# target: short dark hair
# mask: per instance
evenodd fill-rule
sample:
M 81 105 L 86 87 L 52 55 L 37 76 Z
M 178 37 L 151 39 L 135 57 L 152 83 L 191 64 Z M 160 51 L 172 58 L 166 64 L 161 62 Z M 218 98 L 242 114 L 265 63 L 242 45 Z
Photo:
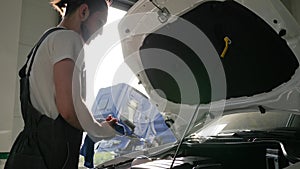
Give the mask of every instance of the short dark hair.
M 65 15 L 68 15 L 74 12 L 80 5 L 84 4 L 84 3 L 88 5 L 91 14 L 92 13 L 96 11 L 108 10 L 107 1 L 105 0 L 52 0 L 51 5 L 63 15 L 64 12 L 63 12 L 65 8 Z

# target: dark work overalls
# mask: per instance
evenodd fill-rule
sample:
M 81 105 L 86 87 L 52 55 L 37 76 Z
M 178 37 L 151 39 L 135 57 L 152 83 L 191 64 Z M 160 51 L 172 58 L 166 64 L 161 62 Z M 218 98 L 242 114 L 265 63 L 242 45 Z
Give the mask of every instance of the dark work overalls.
M 30 100 L 29 81 L 29 77 L 35 54 L 41 42 L 45 39 L 47 35 L 54 31 L 63 28 L 52 28 L 45 33 L 29 54 L 26 63 L 19 72 L 20 80 L 20 95 L 22 116 L 24 121 L 24 129 L 21 131 L 13 145 L 6 163 L 5 168 L 6 169 L 73 169 L 78 168 L 79 152 L 82 136 L 82 132 L 69 125 L 60 115 L 54 120 L 45 115 L 43 115 L 33 107 Z M 26 72 L 27 65 L 31 57 L 32 57 L 27 73 Z

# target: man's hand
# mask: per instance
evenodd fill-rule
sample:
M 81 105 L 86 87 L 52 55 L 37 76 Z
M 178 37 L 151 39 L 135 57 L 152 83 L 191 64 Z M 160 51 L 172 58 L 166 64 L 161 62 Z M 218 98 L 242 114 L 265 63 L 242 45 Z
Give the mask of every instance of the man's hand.
M 106 120 L 99 123 L 108 131 L 105 133 L 110 133 L 110 135 L 106 135 L 108 136 L 104 139 L 109 139 L 113 137 L 115 137 L 117 130 L 116 132 L 115 127 L 117 124 L 118 119 L 117 118 L 113 118 L 112 115 L 110 115 L 105 119 Z
M 118 120 L 117 118 L 113 118 L 110 114 L 106 119 L 106 120 L 109 124 L 117 133 L 121 135 L 125 135 L 125 130 L 123 125 L 119 123 L 118 124 Z
M 106 132 L 105 133 L 105 138 L 102 139 L 110 139 L 114 137 L 115 137 L 116 133 L 116 131 L 114 127 L 116 125 L 117 119 L 115 118 L 110 119 L 112 120 L 108 120 L 100 122 L 100 124 L 101 124 L 104 129 L 105 127 Z
M 110 115 L 106 118 L 105 122 L 106 120 L 112 128 L 113 127 L 117 124 L 118 119 L 117 118 L 113 118 L 112 115 Z

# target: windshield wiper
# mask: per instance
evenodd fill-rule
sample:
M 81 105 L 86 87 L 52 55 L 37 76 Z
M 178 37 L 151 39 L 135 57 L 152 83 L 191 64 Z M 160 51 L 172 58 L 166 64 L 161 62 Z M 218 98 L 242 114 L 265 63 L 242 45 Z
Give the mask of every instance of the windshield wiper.
M 114 167 L 122 165 L 128 163 L 129 163 L 135 158 L 126 157 L 120 156 L 122 157 L 119 157 L 116 159 L 106 162 L 102 163 L 104 164 L 99 165 L 96 167 L 97 169 L 108 168 L 116 168 Z M 117 159 L 117 164 L 116 162 Z
M 299 129 L 291 128 L 287 127 L 283 127 L 281 128 L 277 128 L 266 130 L 243 130 L 231 132 L 232 133 L 234 133 L 233 136 L 242 137 L 264 137 L 281 138 L 294 138 L 292 139 L 300 138 L 300 133 Z M 221 132 L 220 134 L 222 134 Z

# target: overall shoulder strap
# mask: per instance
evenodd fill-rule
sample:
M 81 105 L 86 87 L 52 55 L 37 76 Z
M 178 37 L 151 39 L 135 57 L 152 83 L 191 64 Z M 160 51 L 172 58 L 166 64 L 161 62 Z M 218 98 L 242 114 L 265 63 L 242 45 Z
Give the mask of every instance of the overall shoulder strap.
M 20 69 L 19 73 L 19 77 L 22 78 L 26 76 L 27 75 L 29 78 L 31 70 L 35 56 L 36 53 L 38 48 L 45 38 L 51 33 L 57 30 L 65 29 L 60 27 L 56 27 L 54 28 L 50 29 L 45 32 L 40 39 L 31 50 L 27 57 L 27 60 L 23 67 Z M 26 69 L 29 61 L 31 57 L 32 57 L 27 73 L 26 73 Z

